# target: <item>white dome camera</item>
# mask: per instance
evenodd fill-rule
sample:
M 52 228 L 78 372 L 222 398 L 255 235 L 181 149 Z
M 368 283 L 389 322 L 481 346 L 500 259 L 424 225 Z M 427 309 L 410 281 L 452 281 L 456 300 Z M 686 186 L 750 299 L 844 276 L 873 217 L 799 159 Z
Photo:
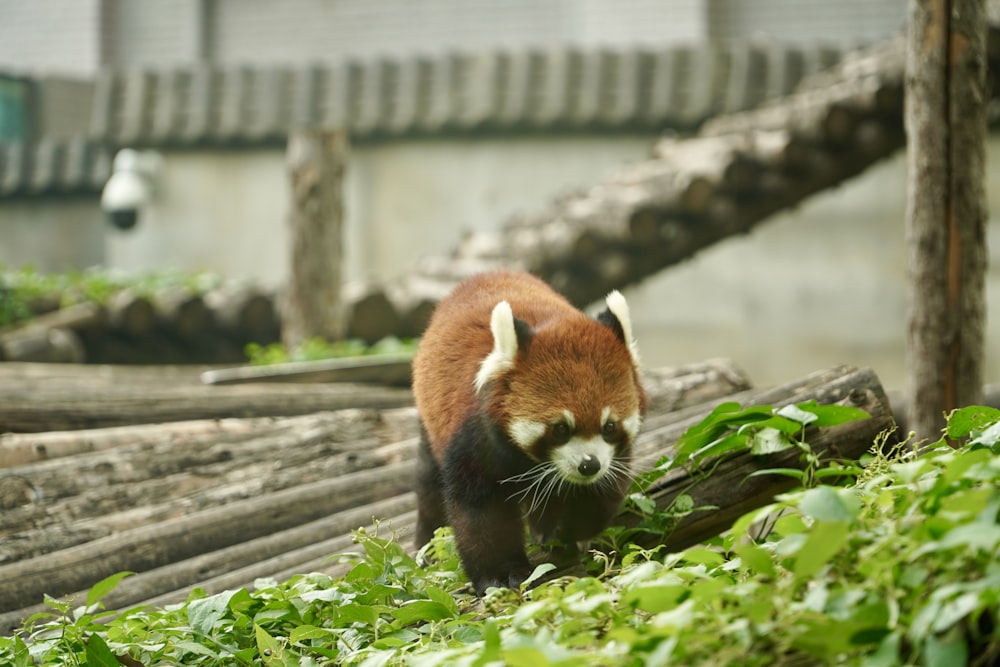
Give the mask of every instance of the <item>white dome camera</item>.
M 112 173 L 102 192 L 101 207 L 107 217 L 109 223 L 120 230 L 131 230 L 138 222 L 141 209 L 149 203 L 154 193 L 154 182 L 160 170 L 162 162 L 161 156 L 154 152 L 142 152 L 131 149 L 121 149 L 112 162 Z

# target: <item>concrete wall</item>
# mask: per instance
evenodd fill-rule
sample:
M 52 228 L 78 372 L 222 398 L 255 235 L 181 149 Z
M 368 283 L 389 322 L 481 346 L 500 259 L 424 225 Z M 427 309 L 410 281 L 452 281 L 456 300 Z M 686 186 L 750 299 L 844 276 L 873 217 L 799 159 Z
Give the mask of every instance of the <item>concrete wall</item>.
M 687 262 L 627 291 L 644 360 L 652 364 L 673 364 L 714 355 L 736 359 L 759 384 L 777 383 L 838 363 L 874 367 L 887 387 L 902 388 L 905 380 L 906 290 L 904 230 L 906 183 L 905 156 L 899 155 L 838 189 L 818 195 L 798 209 L 774 217 L 747 236 L 723 241 Z M 987 284 L 986 382 L 1000 383 L 1000 217 L 995 212 L 988 225 L 990 267 Z M 990 211 L 1000 211 L 1000 140 L 993 138 L 989 145 L 990 157 L 987 189 Z
M 710 37 L 715 40 L 749 40 L 765 43 L 773 41 L 807 44 L 817 43 L 852 44 L 881 40 L 901 32 L 906 24 L 907 0 L 773 0 L 707 0 L 707 12 Z
M 100 64 L 100 18 L 101 0 L 34 0 L 26 1 L 6 0 L 0 4 L 0 69 L 18 72 L 53 72 L 63 74 L 92 74 Z
M 278 2 L 259 0 L 215 0 L 209 22 L 211 59 L 222 64 L 296 63 L 327 60 L 349 55 L 365 57 L 389 54 L 435 53 L 445 50 L 478 50 L 499 47 L 516 50 L 560 45 L 653 44 L 660 46 L 678 41 L 693 42 L 707 37 L 703 0 L 509 0 L 470 2 L 466 0 L 348 0 L 285 0 Z
M 0 203 L 0 266 L 13 269 L 30 265 L 43 272 L 66 272 L 104 264 L 106 259 L 103 221 L 96 199 L 81 198 L 56 200 L 43 204 L 35 200 L 5 200 Z
M 402 274 L 422 255 L 448 253 L 465 231 L 493 229 L 514 213 L 538 211 L 555 192 L 599 180 L 618 164 L 645 156 L 652 139 L 644 135 L 632 137 L 556 138 L 508 139 L 476 142 L 465 140 L 416 140 L 354 146 L 346 175 L 347 272 L 349 280 L 386 278 Z M 247 275 L 268 285 L 280 284 L 287 272 L 286 246 L 287 180 L 283 153 L 277 149 L 224 152 L 179 151 L 166 153 L 155 202 L 134 231 L 122 233 L 108 230 L 107 255 L 110 265 L 133 271 L 165 267 L 216 270 L 228 275 Z

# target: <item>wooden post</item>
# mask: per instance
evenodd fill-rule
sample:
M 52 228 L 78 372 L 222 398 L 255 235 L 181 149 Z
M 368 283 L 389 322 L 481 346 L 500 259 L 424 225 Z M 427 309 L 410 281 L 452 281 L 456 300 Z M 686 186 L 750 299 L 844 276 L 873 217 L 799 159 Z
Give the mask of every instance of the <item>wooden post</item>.
M 947 410 L 981 401 L 985 311 L 984 282 L 986 264 L 984 172 L 986 129 L 986 14 L 982 0 L 910 0 L 906 68 L 906 128 L 908 139 L 908 179 L 907 233 L 909 290 L 907 400 L 912 428 L 921 439 L 939 437 Z
M 342 280 L 343 179 L 348 151 L 347 135 L 344 131 L 312 130 L 293 130 L 289 135 L 287 157 L 289 166 L 292 204 L 289 218 L 291 242 L 290 271 L 283 302 L 282 341 L 290 350 L 309 338 L 318 337 L 332 340 L 344 337 L 345 326 L 340 297 Z

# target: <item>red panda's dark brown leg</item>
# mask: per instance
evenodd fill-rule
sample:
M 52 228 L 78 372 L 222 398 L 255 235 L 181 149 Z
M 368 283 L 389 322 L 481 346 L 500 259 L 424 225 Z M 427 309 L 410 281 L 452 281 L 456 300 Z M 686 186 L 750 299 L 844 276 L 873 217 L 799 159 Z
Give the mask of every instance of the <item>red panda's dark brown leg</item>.
M 418 451 L 416 488 L 417 496 L 418 514 L 415 541 L 415 546 L 419 548 L 431 539 L 435 530 L 447 524 L 447 518 L 442 491 L 443 484 L 440 469 L 432 454 L 426 434 L 421 428 L 422 433 Z
M 517 506 L 497 498 L 488 500 L 485 504 L 472 506 L 452 501 L 449 505 L 449 515 L 464 568 L 477 594 L 482 595 L 489 586 L 517 588 L 531 572 L 531 567 L 525 552 L 523 527 L 520 510 Z

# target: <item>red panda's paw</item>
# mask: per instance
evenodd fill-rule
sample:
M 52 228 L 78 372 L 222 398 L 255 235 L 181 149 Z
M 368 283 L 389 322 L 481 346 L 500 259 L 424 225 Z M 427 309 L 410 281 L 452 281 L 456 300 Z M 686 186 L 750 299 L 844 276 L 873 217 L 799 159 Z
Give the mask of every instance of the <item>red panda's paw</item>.
M 500 575 L 481 575 L 473 578 L 472 584 L 477 596 L 483 597 L 487 589 L 491 587 L 500 588 L 518 589 L 531 573 L 531 569 L 529 565 L 519 565 Z

